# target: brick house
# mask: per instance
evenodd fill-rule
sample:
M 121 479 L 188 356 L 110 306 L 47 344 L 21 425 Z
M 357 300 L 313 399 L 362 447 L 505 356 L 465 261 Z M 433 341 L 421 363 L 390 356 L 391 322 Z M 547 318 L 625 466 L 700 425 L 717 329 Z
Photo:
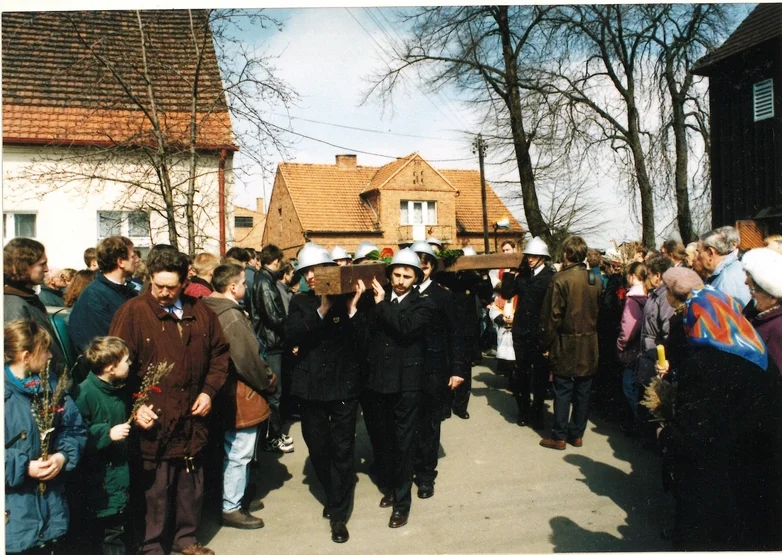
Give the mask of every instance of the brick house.
M 3 219 L 3 242 L 19 236 L 34 237 L 45 245 L 52 266 L 82 268 L 82 252 L 108 235 L 128 235 L 143 252 L 156 243 L 169 243 L 168 220 L 162 207 L 159 179 L 149 159 L 156 141 L 147 113 L 151 111 L 149 82 L 154 90 L 158 118 L 169 149 L 168 167 L 178 211 L 174 220 L 180 239 L 179 248 L 187 251 L 184 200 L 190 157 L 191 118 L 197 122 L 193 151 L 196 162 L 195 207 L 197 250 L 218 251 L 233 240 L 233 203 L 218 200 L 233 198 L 233 154 L 237 149 L 206 15 L 198 10 L 143 11 L 139 13 L 147 37 L 148 83 L 140 70 L 141 49 L 136 11 L 118 11 L 2 13 Z M 192 50 L 193 32 L 204 34 L 198 94 L 194 109 L 191 79 L 197 65 Z M 113 70 L 123 77 L 124 87 L 112 74 Z M 125 93 L 124 86 L 133 91 L 135 100 Z
M 338 244 L 352 253 L 361 241 L 369 240 L 381 247 L 397 248 L 401 245 L 430 236 L 437 236 L 452 249 L 470 245 L 480 252 L 484 251 L 480 177 L 477 171 L 436 169 L 416 152 L 381 167 L 359 166 L 355 155 L 337 155 L 335 165 L 281 163 L 277 170 L 263 238 L 263 244 L 275 243 L 290 257 L 309 240 L 330 248 Z M 511 228 L 498 231 L 500 240 L 505 238 L 522 239 L 524 230 L 487 183 L 487 208 L 489 231 L 493 235 L 495 222 L 508 217 Z
M 234 245 L 241 247 L 251 247 L 259 251 L 262 247 L 262 243 L 266 217 L 264 206 L 264 199 L 260 197 L 256 199 L 256 209 L 252 210 L 238 205 L 234 206 Z

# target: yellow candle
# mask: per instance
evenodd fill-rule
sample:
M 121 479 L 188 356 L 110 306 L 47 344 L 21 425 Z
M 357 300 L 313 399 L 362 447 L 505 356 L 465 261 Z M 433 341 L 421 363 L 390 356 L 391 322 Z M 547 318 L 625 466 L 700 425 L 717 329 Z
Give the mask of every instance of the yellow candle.
M 665 353 L 665 349 L 664 345 L 658 345 L 657 348 L 658 363 L 661 367 L 665 365 L 666 359 Z

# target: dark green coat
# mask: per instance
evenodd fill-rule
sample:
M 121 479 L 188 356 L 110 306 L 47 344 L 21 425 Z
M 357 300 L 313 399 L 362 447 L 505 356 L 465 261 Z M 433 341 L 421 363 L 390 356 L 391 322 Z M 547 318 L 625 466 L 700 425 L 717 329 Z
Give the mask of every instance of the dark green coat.
M 84 492 L 89 510 L 97 517 L 107 517 L 122 512 L 128 504 L 129 480 L 128 455 L 128 439 L 115 442 L 110 439 L 109 432 L 112 427 L 127 421 L 129 414 L 129 404 L 123 387 L 118 387 L 102 380 L 91 372 L 80 386 L 80 391 L 76 403 L 89 430 L 87 447 L 80 470 L 84 480 Z

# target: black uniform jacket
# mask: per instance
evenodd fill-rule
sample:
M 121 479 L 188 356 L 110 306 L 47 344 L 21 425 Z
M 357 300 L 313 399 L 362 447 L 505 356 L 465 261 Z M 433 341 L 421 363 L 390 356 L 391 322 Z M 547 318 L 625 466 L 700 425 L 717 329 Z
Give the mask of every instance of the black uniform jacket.
M 397 305 L 391 304 L 391 289 L 387 287 L 385 300 L 374 306 L 369 315 L 369 325 L 370 337 L 368 354 L 369 370 L 366 385 L 368 389 L 378 393 L 397 393 L 407 391 L 419 391 L 423 389 L 424 370 L 426 359 L 426 330 L 432 320 L 435 309 L 434 304 L 429 297 L 421 297 L 414 287 Z
M 283 337 L 286 315 L 284 305 L 278 288 L 276 284 L 277 279 L 275 273 L 265 267 L 255 274 L 252 295 L 252 319 L 255 332 L 265 346 L 268 354 L 277 354 L 282 352 L 284 338 Z
M 442 380 L 447 383 L 450 376 L 466 377 L 471 362 L 465 359 L 463 322 L 459 320 L 454 297 L 452 293 L 433 281 L 424 291 L 419 293 L 422 298 L 430 298 L 434 305 L 434 312 L 432 320 L 426 331 L 426 359 L 425 372 L 427 379 Z
M 295 295 L 291 298 L 285 329 L 286 351 L 292 352 L 291 394 L 305 400 L 324 401 L 344 400 L 357 398 L 359 394 L 360 362 L 368 336 L 365 315 L 358 311 L 351 319 L 347 310 L 347 299 L 343 297 L 337 298 L 325 316 L 321 318 L 317 311 L 321 298 L 310 291 Z
M 463 271 L 461 272 L 439 272 L 436 276 L 437 281 L 452 292 L 455 302 L 457 319 L 461 323 L 465 349 L 468 359 L 472 361 L 481 361 L 481 351 L 479 341 L 481 329 L 480 324 L 480 306 L 489 304 L 492 300 L 492 285 L 487 276 L 485 280 L 477 271 Z
M 531 343 L 536 349 L 540 333 L 539 319 L 543 300 L 549 284 L 556 272 L 551 266 L 546 266 L 535 276 L 531 271 L 527 274 L 521 273 L 515 276 L 511 273 L 504 273 L 502 281 L 501 296 L 510 301 L 514 295 L 518 295 L 518 299 L 512 327 L 512 334 L 515 343 Z

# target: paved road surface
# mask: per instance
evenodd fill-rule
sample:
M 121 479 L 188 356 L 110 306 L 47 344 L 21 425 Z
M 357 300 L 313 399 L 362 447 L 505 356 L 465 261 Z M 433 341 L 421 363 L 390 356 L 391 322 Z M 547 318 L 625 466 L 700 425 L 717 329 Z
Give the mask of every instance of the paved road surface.
M 321 518 L 323 495 L 308 457 L 299 422 L 292 425 L 290 433 L 295 439 L 296 452 L 284 455 L 265 453 L 261 456 L 261 489 L 266 508 L 256 514 L 265 520 L 265 529 L 250 531 L 220 528 L 214 506 L 206 516 L 199 537 L 220 555 L 354 553 L 501 553 L 591 551 L 666 551 L 671 545 L 659 538 L 660 530 L 671 523 L 672 499 L 661 491 L 659 462 L 654 454 L 621 434 L 617 424 L 591 419 L 581 449 L 570 447 L 561 452 L 538 447 L 541 434 L 531 428 L 515 426 L 515 404 L 504 387 L 506 380 L 492 372 L 493 359 L 484 359 L 486 365 L 473 367 L 473 395 L 469 405 L 470 420 L 453 417 L 443 423 L 439 469 L 434 498 L 419 500 L 414 493 L 409 523 L 400 530 L 386 526 L 392 510 L 377 507 L 381 495 L 366 473 L 372 452 L 360 417 L 357 433 L 358 480 L 353 511 L 349 523 L 350 541 L 342 545 L 331 542 L 328 521 Z

